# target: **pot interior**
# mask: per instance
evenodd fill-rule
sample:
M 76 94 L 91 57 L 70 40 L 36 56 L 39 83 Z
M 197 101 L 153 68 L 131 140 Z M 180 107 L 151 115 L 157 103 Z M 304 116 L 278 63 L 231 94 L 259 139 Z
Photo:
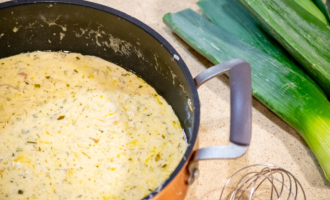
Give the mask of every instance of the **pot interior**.
M 58 1 L 54 3 L 42 1 L 35 3 L 35 1 L 26 0 L 0 4 L 0 58 L 6 57 L 22 53 L 37 51 L 63 51 L 76 52 L 86 55 L 93 55 L 114 63 L 135 73 L 156 89 L 159 94 L 163 96 L 172 107 L 177 115 L 186 134 L 187 140 L 190 144 L 185 155 L 186 159 L 190 155 L 197 136 L 199 121 L 199 101 L 193 80 L 187 68 L 178 53 L 157 33 L 141 22 L 114 9 L 81 0 L 78 5 L 71 1 Z M 172 176 L 182 167 L 187 160 L 183 159 Z

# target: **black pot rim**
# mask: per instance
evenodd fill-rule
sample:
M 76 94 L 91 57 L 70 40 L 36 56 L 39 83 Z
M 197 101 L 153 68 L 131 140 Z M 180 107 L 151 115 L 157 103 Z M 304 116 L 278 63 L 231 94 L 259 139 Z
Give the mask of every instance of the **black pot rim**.
M 70 4 L 88 7 L 92 8 L 112 14 L 122 18 L 134 24 L 156 39 L 171 55 L 178 55 L 180 59 L 179 60 L 175 59 L 183 73 L 188 83 L 192 93 L 194 114 L 194 117 L 192 133 L 192 137 L 185 153 L 179 164 L 167 180 L 158 188 L 142 199 L 143 200 L 152 199 L 156 195 L 162 191 L 178 174 L 184 166 L 192 152 L 197 139 L 198 132 L 200 120 L 200 104 L 196 86 L 194 81 L 191 75 L 189 70 L 179 54 L 161 35 L 144 23 L 137 19 L 116 9 L 95 3 L 81 0 L 16 0 L 0 3 L 0 10 L 10 7 L 26 5 L 26 4 L 45 3 L 55 3 Z

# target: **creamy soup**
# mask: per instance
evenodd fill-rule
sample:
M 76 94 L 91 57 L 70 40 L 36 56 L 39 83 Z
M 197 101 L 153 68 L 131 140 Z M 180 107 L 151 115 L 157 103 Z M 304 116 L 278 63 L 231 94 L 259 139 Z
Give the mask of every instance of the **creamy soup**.
M 128 71 L 116 65 L 96 57 L 72 53 L 54 52 L 37 52 L 13 56 L 0 60 L 0 200 L 34 200 L 69 200 L 73 199 L 104 200 L 134 200 L 141 199 L 159 186 L 173 171 L 183 156 L 187 146 L 181 126 L 173 110 L 161 96 L 150 86 L 140 78 Z

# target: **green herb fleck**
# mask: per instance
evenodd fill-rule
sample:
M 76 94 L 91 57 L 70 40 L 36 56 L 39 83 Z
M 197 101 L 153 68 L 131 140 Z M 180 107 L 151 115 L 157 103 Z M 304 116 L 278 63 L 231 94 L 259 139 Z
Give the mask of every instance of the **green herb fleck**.
M 84 152 L 81 153 L 90 159 L 90 156 Z
M 38 142 L 28 141 L 27 142 L 27 143 L 34 144 L 36 144 Z
M 80 57 L 77 56 L 76 59 L 79 60 L 80 60 Z
M 78 73 L 79 72 L 75 69 L 74 68 L 74 72 Z
M 144 86 L 140 85 L 139 88 L 142 88 Z
M 46 76 L 46 79 L 49 79 L 50 77 L 51 76 Z
M 35 89 L 36 88 L 40 88 L 40 84 L 34 84 Z
M 23 194 L 24 193 L 23 190 L 18 190 L 18 194 Z
M 167 164 L 165 164 L 161 167 L 164 168 L 168 167 L 167 166 Z
M 65 116 L 60 116 L 60 118 L 59 116 L 57 120 L 61 120 L 65 118 Z

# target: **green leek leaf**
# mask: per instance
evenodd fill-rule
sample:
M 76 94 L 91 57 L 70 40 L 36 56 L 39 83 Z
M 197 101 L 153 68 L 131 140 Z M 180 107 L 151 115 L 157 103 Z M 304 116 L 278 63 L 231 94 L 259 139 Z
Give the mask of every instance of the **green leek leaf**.
M 252 89 L 253 95 L 276 114 L 283 119 L 300 133 L 316 156 L 322 167 L 328 180 L 330 180 L 330 111 L 330 104 L 323 93 L 319 89 L 316 84 L 306 77 L 286 66 L 273 57 L 254 47 L 241 41 L 231 34 L 224 30 L 216 26 L 190 9 L 187 9 L 174 14 L 169 13 L 165 15 L 163 19 L 165 23 L 169 27 L 193 48 L 211 61 L 216 64 L 236 58 L 241 58 L 250 63 L 252 71 Z
M 307 11 L 313 15 L 325 24 L 328 25 L 330 24 L 325 16 L 317 6 L 310 0 L 294 0 L 297 4 Z
M 311 14 L 299 6 L 292 0 L 240 0 L 240 1 L 263 27 L 269 33 L 295 58 L 308 73 L 320 86 L 329 97 L 330 95 L 330 27 L 326 25 L 316 18 Z
M 330 0 L 314 0 L 317 5 L 320 9 L 323 14 L 325 15 L 329 22 L 330 20 Z

